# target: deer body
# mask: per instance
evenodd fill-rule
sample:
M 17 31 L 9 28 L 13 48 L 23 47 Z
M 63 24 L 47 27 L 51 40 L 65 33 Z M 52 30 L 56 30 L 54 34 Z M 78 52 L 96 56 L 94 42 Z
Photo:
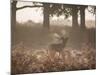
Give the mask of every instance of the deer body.
M 58 51 L 59 52 L 63 50 L 67 42 L 68 38 L 62 38 L 64 37 L 61 38 L 62 42 L 60 43 L 55 43 L 50 45 L 50 49 L 56 51 Z
M 65 47 L 68 40 L 68 37 L 64 38 L 65 37 L 60 37 L 62 38 L 58 39 L 63 41 L 59 43 L 56 43 L 50 44 L 49 48 L 49 52 L 51 57 L 50 59 L 52 60 L 55 56 L 56 52 L 59 52 L 59 56 L 61 54 L 64 60 L 64 58 L 63 51 Z

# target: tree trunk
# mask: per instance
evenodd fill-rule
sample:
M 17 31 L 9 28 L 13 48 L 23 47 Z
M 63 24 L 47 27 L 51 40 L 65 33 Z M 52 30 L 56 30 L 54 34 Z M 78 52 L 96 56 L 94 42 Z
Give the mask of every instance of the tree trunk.
M 43 13 L 44 15 L 43 27 L 47 29 L 49 29 L 49 24 L 50 24 L 49 20 L 50 22 L 49 17 L 49 4 L 44 4 L 46 3 L 43 4 L 44 9 Z
M 85 26 L 85 7 L 83 6 L 81 6 L 80 11 L 80 27 L 83 29 L 87 28 Z
M 13 3 L 11 5 L 11 37 L 12 41 L 11 39 L 12 43 L 13 45 L 14 35 L 16 22 L 16 7 L 17 1 L 13 1 Z
M 73 28 L 77 28 L 78 26 L 78 11 L 77 7 L 73 6 L 72 9 L 72 26 Z

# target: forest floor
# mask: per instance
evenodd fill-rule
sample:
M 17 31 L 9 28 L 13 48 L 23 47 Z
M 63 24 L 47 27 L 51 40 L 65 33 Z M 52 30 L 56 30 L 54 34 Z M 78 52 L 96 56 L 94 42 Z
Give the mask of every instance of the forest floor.
M 79 70 L 95 69 L 96 67 L 96 50 L 95 46 L 96 42 L 96 29 L 94 28 L 90 28 L 83 30 L 79 29 L 81 28 L 73 29 L 71 27 L 65 26 L 53 26 L 50 28 L 52 29 L 47 32 L 44 31 L 41 25 L 39 26 L 37 26 L 38 24 L 34 26 L 30 26 L 26 25 L 27 26 L 21 25 L 17 25 L 16 27 L 15 34 L 13 39 L 13 43 L 11 53 L 11 58 L 12 56 L 11 62 L 11 66 L 12 72 L 13 74 L 30 73 L 50 72 L 61 71 Z M 63 54 L 65 58 L 64 60 L 63 60 L 61 54 L 59 57 L 59 53 L 56 53 L 54 58 L 51 59 L 55 60 L 53 62 L 50 58 L 51 55 L 48 52 L 49 43 L 50 45 L 52 42 L 52 34 L 55 33 L 60 33 L 61 30 L 66 30 L 66 36 L 70 37 L 62 53 L 65 53 Z

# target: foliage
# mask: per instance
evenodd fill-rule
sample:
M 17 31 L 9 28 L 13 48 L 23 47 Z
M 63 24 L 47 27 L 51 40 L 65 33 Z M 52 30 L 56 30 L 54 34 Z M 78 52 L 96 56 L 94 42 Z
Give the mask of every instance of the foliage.
M 47 50 L 48 49 L 42 49 L 38 50 L 38 49 L 36 50 L 25 47 L 21 42 L 20 44 L 16 45 L 12 50 L 12 73 L 18 73 L 16 74 L 26 73 L 30 73 L 45 72 L 63 71 L 76 70 L 94 69 L 95 69 L 95 63 L 96 65 L 95 59 L 96 61 L 95 57 L 96 57 L 95 53 L 95 49 L 89 46 L 91 46 L 89 43 L 88 45 L 84 43 L 83 44 L 82 48 L 79 50 L 78 50 L 71 48 L 65 48 L 64 50 L 65 56 L 65 60 L 61 59 L 63 58 L 57 54 L 56 54 L 54 58 L 51 58 L 55 60 L 53 61 L 52 61 L 49 59 L 51 55 L 50 56 Z

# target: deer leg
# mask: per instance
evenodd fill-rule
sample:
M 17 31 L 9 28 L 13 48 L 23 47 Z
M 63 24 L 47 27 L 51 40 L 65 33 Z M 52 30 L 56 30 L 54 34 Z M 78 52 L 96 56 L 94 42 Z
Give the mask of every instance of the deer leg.
M 55 56 L 55 52 L 54 51 L 50 51 L 49 53 L 50 59 L 53 63 Z
M 65 62 L 65 54 L 62 50 L 61 54 L 63 62 Z
M 62 57 L 61 53 L 59 51 L 59 59 L 63 58 Z

